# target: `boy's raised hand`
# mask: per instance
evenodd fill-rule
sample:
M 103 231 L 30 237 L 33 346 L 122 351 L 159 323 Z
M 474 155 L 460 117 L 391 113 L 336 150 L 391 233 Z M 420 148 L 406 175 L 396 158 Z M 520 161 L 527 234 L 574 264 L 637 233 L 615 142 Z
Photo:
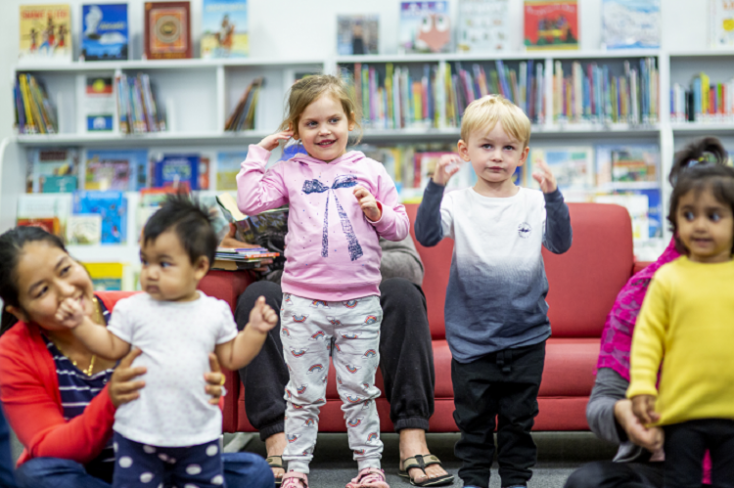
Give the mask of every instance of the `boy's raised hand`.
M 447 184 L 451 177 L 459 171 L 461 163 L 462 162 L 459 156 L 454 154 L 448 154 L 441 156 L 437 164 L 432 178 L 433 182 L 444 187 Z
M 281 140 L 286 141 L 293 136 L 293 131 L 285 131 L 277 133 L 268 136 L 258 143 L 259 146 L 269 151 L 274 150 L 278 145 Z
M 543 193 L 551 193 L 555 191 L 557 187 L 557 185 L 555 177 L 548 166 L 544 161 L 539 161 L 537 167 L 531 176 L 538 182 Z
M 382 215 L 382 211 L 375 198 L 367 189 L 359 185 L 354 188 L 353 193 L 357 199 L 360 206 L 365 215 L 370 221 L 375 222 L 379 221 Z
M 633 397 L 632 398 L 632 407 L 634 415 L 645 425 L 649 425 L 659 421 L 659 416 L 655 411 L 655 407 L 656 397 L 652 395 L 638 395 Z
M 257 300 L 253 308 L 250 313 L 248 327 L 252 328 L 256 331 L 265 334 L 277 324 L 278 316 L 276 312 L 265 302 L 265 297 L 260 296 Z
M 55 314 L 55 318 L 61 325 L 70 329 L 74 329 L 82 323 L 85 315 L 84 310 L 77 299 L 67 298 L 60 303 Z

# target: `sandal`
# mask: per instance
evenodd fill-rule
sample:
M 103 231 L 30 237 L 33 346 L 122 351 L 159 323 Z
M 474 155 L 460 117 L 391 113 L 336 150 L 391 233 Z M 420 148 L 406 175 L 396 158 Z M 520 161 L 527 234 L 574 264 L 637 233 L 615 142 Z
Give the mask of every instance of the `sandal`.
M 443 465 L 437 456 L 430 454 L 424 455 L 416 455 L 401 461 L 402 468 L 399 469 L 398 476 L 410 479 L 410 484 L 414 486 L 425 487 L 444 486 L 453 484 L 454 475 L 448 474 L 434 478 L 428 478 L 421 482 L 416 482 L 409 476 L 409 469 L 418 468 L 426 474 L 425 469 L 428 466 L 437 464 L 443 468 Z
M 308 479 L 306 474 L 298 472 L 292 471 L 284 474 L 282 478 L 282 488 L 308 488 Z
M 265 458 L 270 468 L 274 468 L 285 469 L 284 462 L 283 464 L 282 456 L 276 455 Z M 281 487 L 283 479 L 283 477 L 275 477 L 275 487 Z
M 390 488 L 386 481 L 385 475 L 383 469 L 371 468 L 363 468 L 351 482 L 346 485 L 346 488 Z

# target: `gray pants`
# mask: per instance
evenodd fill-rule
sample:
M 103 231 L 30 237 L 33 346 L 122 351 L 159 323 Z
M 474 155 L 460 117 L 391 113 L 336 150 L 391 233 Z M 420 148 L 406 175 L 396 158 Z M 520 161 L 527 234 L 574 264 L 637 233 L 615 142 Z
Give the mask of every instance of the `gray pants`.
M 379 418 L 374 400 L 380 395 L 380 390 L 374 384 L 376 371 L 379 364 L 379 337 L 382 314 L 378 295 L 341 302 L 330 302 L 303 298 L 284 293 L 281 311 L 281 336 L 285 360 L 291 376 L 284 395 L 287 403 L 285 419 L 285 435 L 288 443 L 283 455 L 290 471 L 308 473 L 318 430 L 318 417 L 320 406 L 326 403 L 325 397 L 330 353 L 336 370 L 337 389 L 343 402 L 342 410 L 347 424 L 349 445 L 360 470 L 367 467 L 379 468 L 383 445 L 379 436 L 380 431 Z

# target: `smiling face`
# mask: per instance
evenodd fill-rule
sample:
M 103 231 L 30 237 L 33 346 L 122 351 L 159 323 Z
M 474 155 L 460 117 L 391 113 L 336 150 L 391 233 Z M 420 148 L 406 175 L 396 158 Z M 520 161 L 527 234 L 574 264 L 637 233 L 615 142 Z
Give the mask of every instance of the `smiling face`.
M 141 246 L 141 259 L 142 267 L 140 276 L 141 288 L 150 295 L 153 299 L 161 301 L 190 301 L 198 298 L 197 286 L 208 270 L 208 258 L 200 257 L 192 265 L 189 255 L 183 247 L 177 235 L 174 230 L 167 230 L 159 235 L 156 239 L 150 239 Z
M 474 188 L 479 194 L 486 195 L 490 193 L 495 196 L 512 196 L 504 194 L 515 192 L 515 186 L 512 177 L 517 167 L 522 166 L 526 161 L 529 149 L 505 132 L 501 123 L 497 122 L 492 129 L 488 131 L 484 128 L 478 128 L 470 133 L 468 140 L 460 140 L 458 144 L 459 153 L 464 161 L 471 161 L 472 166 L 478 178 Z
M 323 94 L 305 108 L 298 121 L 297 134 L 309 155 L 314 158 L 322 161 L 329 162 L 345 154 L 348 141 L 349 133 L 354 128 L 355 124 L 345 112 L 342 105 L 336 96 L 327 93 Z
M 701 191 L 691 190 L 680 197 L 676 214 L 677 218 L 678 236 L 689 252 L 689 259 L 696 262 L 707 263 L 714 263 L 725 262 L 731 259 L 734 236 L 734 218 L 731 208 L 716 200 L 709 188 L 705 188 Z

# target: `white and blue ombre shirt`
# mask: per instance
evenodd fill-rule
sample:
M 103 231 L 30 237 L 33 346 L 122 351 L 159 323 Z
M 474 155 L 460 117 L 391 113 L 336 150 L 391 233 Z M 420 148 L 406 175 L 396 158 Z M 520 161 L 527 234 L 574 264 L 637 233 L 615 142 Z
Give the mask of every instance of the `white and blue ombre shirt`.
M 563 253 L 571 247 L 572 233 L 568 209 L 559 190 L 545 195 L 541 191 L 520 188 L 517 194 L 508 198 L 494 198 L 481 196 L 472 188 L 447 193 L 444 198 L 444 187 L 430 181 L 426 189 L 415 223 L 416 238 L 423 246 L 434 246 L 446 236 L 453 238 L 455 242 L 444 310 L 447 340 L 454 359 L 461 363 L 468 363 L 492 352 L 538 344 L 551 335 L 546 299 L 548 285 L 541 253 L 541 244 L 554 253 Z

